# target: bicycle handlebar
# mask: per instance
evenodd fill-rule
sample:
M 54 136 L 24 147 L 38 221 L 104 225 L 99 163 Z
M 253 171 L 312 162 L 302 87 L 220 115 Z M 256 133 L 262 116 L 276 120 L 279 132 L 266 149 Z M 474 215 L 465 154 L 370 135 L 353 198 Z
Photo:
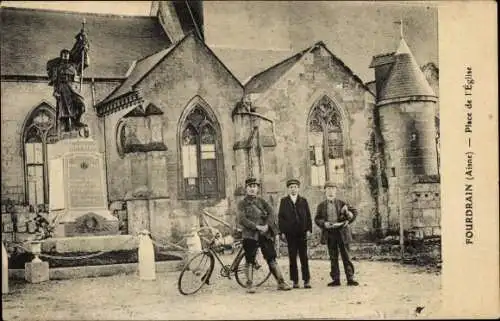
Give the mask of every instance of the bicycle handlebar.
M 196 230 L 196 233 L 200 238 L 201 239 L 205 241 L 211 246 L 215 245 L 215 244 L 217 240 L 222 238 L 222 233 L 216 228 L 208 226 L 206 226 L 200 228 Z M 200 233 L 200 232 L 204 232 L 202 231 L 208 231 L 215 236 L 211 238 L 203 237 Z M 232 244 L 236 244 L 241 243 L 241 239 L 234 239 Z

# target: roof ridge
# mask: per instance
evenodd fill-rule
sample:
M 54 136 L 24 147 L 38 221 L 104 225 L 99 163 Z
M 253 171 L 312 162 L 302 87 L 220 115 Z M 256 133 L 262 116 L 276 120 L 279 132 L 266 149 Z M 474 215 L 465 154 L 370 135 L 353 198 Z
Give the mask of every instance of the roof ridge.
M 392 51 L 394 52 L 380 54 L 372 56 L 374 57 L 372 58 L 376 58 L 386 56 L 390 56 L 395 54 L 395 51 Z
M 333 58 L 339 62 L 341 66 L 345 68 L 350 75 L 367 91 L 371 93 L 370 89 L 366 86 L 362 79 L 341 59 L 336 55 L 322 42 L 321 43 L 325 49 Z
M 331 56 L 335 60 L 355 79 L 365 90 L 371 93 L 370 89 L 368 88 L 359 76 L 355 73 L 337 56 L 328 48 L 322 40 L 314 42 L 314 44 L 301 51 L 282 61 L 270 67 L 250 78 L 244 85 L 245 89 L 249 85 L 251 81 L 257 78 L 258 76 L 263 74 L 263 73 L 271 71 L 272 69 L 282 65 L 294 58 L 297 59 L 282 75 L 275 80 L 271 86 L 275 84 L 281 78 L 287 73 L 294 68 L 294 67 L 303 57 L 306 53 L 311 51 L 319 47 L 323 47 Z
M 322 43 L 322 41 L 320 41 L 315 43 L 311 46 L 309 46 L 305 49 L 299 51 L 285 59 L 280 61 L 256 74 L 252 76 L 245 82 L 244 86 L 248 85 L 250 81 L 267 72 L 297 57 L 297 56 L 305 53 L 316 46 L 320 43 Z
M 136 65 L 140 62 L 155 55 L 164 52 L 158 58 L 155 63 L 148 67 L 135 81 L 131 83 L 126 83 L 132 75 L 130 75 L 118 86 L 100 102 L 97 104 L 100 105 L 106 104 L 116 99 L 122 95 L 120 95 L 113 97 L 115 95 L 120 92 L 120 90 L 125 88 L 128 92 L 136 90 L 137 86 L 160 64 L 179 46 L 190 38 L 194 38 L 194 41 L 201 43 L 201 45 L 208 49 L 210 55 L 212 55 L 215 59 L 221 63 L 221 64 L 240 86 L 242 86 L 238 79 L 237 79 L 225 65 L 213 52 L 207 44 L 198 36 L 194 30 L 186 33 L 184 37 L 170 46 L 145 57 L 138 61 Z
M 139 59 L 135 60 L 136 64 L 142 61 L 155 55 L 161 53 L 159 52 L 165 51 L 169 49 L 170 49 L 178 43 L 172 43 L 172 44 L 159 50 L 155 52 L 145 56 Z
M 174 43 L 168 47 L 160 50 L 154 53 L 137 60 L 135 65 L 128 76 L 124 80 L 124 81 L 105 97 L 99 104 L 103 104 L 112 101 L 121 96 L 121 95 L 113 97 L 119 90 L 123 88 L 133 72 L 139 62 L 143 62 L 144 60 L 162 52 L 165 51 L 154 65 L 150 66 L 146 72 L 138 79 L 134 83 L 130 84 L 130 88 L 134 91 L 134 87 L 146 77 L 150 72 L 152 70 L 168 55 L 171 51 L 188 37 L 191 34 L 189 33 L 179 41 Z
M 103 17 L 126 18 L 142 18 L 155 19 L 155 16 L 145 15 L 127 15 L 121 14 L 121 15 L 109 13 L 85 12 L 78 11 L 62 10 L 51 9 L 41 8 L 24 8 L 20 7 L 0 6 L 0 10 L 24 11 L 43 12 L 53 13 L 70 14 L 80 15 L 95 16 Z

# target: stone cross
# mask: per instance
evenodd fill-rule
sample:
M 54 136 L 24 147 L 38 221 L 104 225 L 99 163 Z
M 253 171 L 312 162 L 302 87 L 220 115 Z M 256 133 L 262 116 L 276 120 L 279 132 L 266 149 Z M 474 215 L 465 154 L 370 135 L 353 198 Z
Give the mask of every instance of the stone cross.
M 404 37 L 404 23 L 403 19 L 398 20 L 400 21 L 396 21 L 393 23 L 400 25 L 400 36 L 402 40 Z

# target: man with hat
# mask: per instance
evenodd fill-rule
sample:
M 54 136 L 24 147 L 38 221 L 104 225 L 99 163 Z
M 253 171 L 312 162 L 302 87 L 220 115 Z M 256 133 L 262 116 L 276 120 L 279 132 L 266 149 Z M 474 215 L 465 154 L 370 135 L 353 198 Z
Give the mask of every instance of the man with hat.
M 326 200 L 320 203 L 317 208 L 315 219 L 315 223 L 322 229 L 321 244 L 327 244 L 331 265 L 330 275 L 332 279 L 328 286 L 340 286 L 340 274 L 338 258 L 340 252 L 347 280 L 347 285 L 352 286 L 356 286 L 360 283 L 354 280 L 354 267 L 349 257 L 348 246 L 352 239 L 350 225 L 355 219 L 357 215 L 357 211 L 351 206 L 344 201 L 336 198 L 337 188 L 335 183 L 329 181 L 324 184 Z
M 245 180 L 246 190 L 246 197 L 238 203 L 238 218 L 239 222 L 242 227 L 243 247 L 245 254 L 245 273 L 247 277 L 247 293 L 255 293 L 253 286 L 253 267 L 257 251 L 259 246 L 271 272 L 278 283 L 278 290 L 291 290 L 290 286 L 286 283 L 280 270 L 276 260 L 277 256 L 275 248 L 275 239 L 279 233 L 272 207 L 263 199 L 257 195 L 259 184 L 256 178 L 249 178 Z
M 307 241 L 312 231 L 312 222 L 310 210 L 307 199 L 298 194 L 300 185 L 300 181 L 296 179 L 289 179 L 286 183 L 289 195 L 281 199 L 279 208 L 278 221 L 282 239 L 286 239 L 287 243 L 289 260 L 290 278 L 293 283 L 293 288 L 299 288 L 298 277 L 297 258 L 297 254 L 299 255 L 301 267 L 302 277 L 304 284 L 304 288 L 311 288 L 310 283 L 310 275 L 308 263 L 307 248 Z

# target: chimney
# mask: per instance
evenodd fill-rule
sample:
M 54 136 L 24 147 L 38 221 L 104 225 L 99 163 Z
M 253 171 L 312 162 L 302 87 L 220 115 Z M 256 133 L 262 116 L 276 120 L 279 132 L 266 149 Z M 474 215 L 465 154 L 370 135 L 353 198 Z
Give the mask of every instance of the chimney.
M 391 68 L 395 60 L 394 57 L 394 52 L 390 53 L 384 54 L 374 56 L 371 63 L 369 67 L 371 68 L 375 68 L 376 95 L 376 97 L 379 97 L 380 92 L 382 88 L 390 73 Z

